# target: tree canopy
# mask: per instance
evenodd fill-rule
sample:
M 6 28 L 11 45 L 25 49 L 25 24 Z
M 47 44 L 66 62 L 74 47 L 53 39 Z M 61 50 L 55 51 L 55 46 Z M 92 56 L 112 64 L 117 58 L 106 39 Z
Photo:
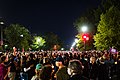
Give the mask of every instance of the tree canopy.
M 100 20 L 101 19 L 98 25 L 97 32 L 95 36 L 94 37 L 95 43 L 95 47 L 100 50 L 109 49 L 110 47 L 114 46 L 118 49 L 120 50 L 119 46 L 120 48 L 120 36 L 119 38 L 120 34 L 120 31 L 119 33 L 120 29 L 120 11 L 117 7 L 113 6 L 108 10 L 107 10 L 105 14 L 101 14 Z
M 61 48 L 62 44 L 62 42 L 59 37 L 55 34 L 51 32 L 49 32 L 45 34 L 44 37 L 45 41 L 46 41 L 44 49 L 47 50 L 53 50 L 54 46 L 57 46 L 57 50 L 59 50 Z
M 81 29 L 79 29 L 83 26 L 81 25 L 87 25 L 89 29 L 90 34 L 92 35 L 96 34 L 94 38 L 95 40 L 92 39 L 93 38 L 91 35 L 91 40 L 92 41 L 88 43 L 93 43 L 95 41 L 95 44 L 94 44 L 97 49 L 108 49 L 108 47 L 114 46 L 113 45 L 117 47 L 119 45 L 118 42 L 119 44 L 118 40 L 116 45 L 115 43 L 116 41 L 116 37 L 119 37 L 117 36 L 111 36 L 113 35 L 119 35 L 119 31 L 117 34 L 114 32 L 118 32 L 113 30 L 114 29 L 118 29 L 113 26 L 119 27 L 119 16 L 118 18 L 120 7 L 120 0 L 101 0 L 101 4 L 99 4 L 97 8 L 95 8 L 88 10 L 87 11 L 83 13 L 83 15 L 78 18 L 74 24 L 74 25 L 78 31 L 78 35 L 80 39 L 81 35 L 80 37 L 81 30 L 80 32 Z M 80 45 L 82 46 L 82 44 L 80 41 L 79 44 Z M 107 29 L 106 26 L 109 26 Z M 117 18 L 115 17 L 116 15 L 117 17 Z M 114 40 L 112 39 L 113 37 L 114 39 Z M 117 22 L 115 21 L 118 20 Z M 98 27 L 101 26 L 103 27 Z M 109 34 L 110 36 L 108 36 Z M 110 27 L 111 26 L 113 27 Z M 109 39 L 111 40 L 108 40 Z M 98 47 L 99 45 L 99 48 Z
M 30 37 L 29 30 L 24 27 L 23 25 L 17 24 L 11 24 L 10 26 L 5 28 L 4 33 L 5 31 L 5 42 L 8 43 L 10 48 L 15 47 L 20 49 L 24 48 L 26 51 L 29 47 L 29 41 L 31 38 Z
M 76 28 L 78 32 L 77 36 L 76 36 L 79 40 L 79 42 L 77 44 L 79 50 L 83 50 L 84 48 L 84 41 L 82 39 L 82 34 L 87 34 L 85 33 L 89 34 L 89 39 L 90 40 L 86 41 L 86 50 L 92 49 L 93 43 L 92 45 L 93 41 L 93 37 L 92 34 L 94 33 L 93 29 L 94 31 L 93 26 L 92 24 L 87 17 L 81 17 L 79 18 L 78 18 L 74 24 L 74 25 Z M 82 28 L 83 27 L 86 26 L 88 30 L 85 32 L 84 32 L 81 30 Z
M 33 49 L 38 50 L 42 49 L 42 48 L 45 44 L 46 43 L 45 39 L 41 38 L 43 37 L 38 36 L 34 36 L 34 40 L 33 38 L 32 42 L 33 40 L 33 44 L 31 45 Z

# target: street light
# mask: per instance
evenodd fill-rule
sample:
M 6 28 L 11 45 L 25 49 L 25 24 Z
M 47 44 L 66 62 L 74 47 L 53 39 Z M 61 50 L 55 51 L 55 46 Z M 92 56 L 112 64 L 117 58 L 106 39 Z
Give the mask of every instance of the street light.
M 81 30 L 83 31 L 81 32 L 85 32 L 89 29 L 88 28 L 87 26 L 82 26 Z
M 86 41 L 89 40 L 89 35 L 84 33 L 88 31 L 88 27 L 86 26 L 82 26 L 82 28 L 81 29 L 84 34 L 82 34 L 82 38 L 84 42 L 84 50 L 86 50 Z
M 79 40 L 76 38 L 75 39 L 70 49 L 70 50 L 74 48 L 73 47 L 77 44 Z
M 40 38 L 37 38 L 37 43 L 40 43 Z
M 3 30 L 2 27 L 3 29 L 2 25 L 5 23 L 2 21 L 0 21 L 1 33 L 1 39 L 0 43 L 1 47 L 3 44 Z
M 86 50 L 86 41 L 90 40 L 89 39 L 89 34 L 82 34 L 82 39 L 84 42 L 84 50 Z
M 5 50 L 7 50 L 8 45 L 6 45 L 8 44 L 4 45 Z
M 75 43 L 79 43 L 77 42 L 79 41 L 76 37 L 75 42 Z
M 21 34 L 20 37 L 23 37 L 23 34 Z
M 21 41 L 23 42 L 23 39 L 24 35 L 22 34 L 21 33 L 20 37 L 22 40 Z M 22 52 L 24 52 L 24 45 L 22 45 Z

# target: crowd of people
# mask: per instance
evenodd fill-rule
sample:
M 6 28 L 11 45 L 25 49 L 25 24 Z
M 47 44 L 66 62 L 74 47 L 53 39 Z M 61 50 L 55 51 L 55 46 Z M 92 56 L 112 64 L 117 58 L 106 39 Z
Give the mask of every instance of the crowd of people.
M 0 53 L 0 80 L 119 80 L 120 74 L 120 54 L 119 52 L 115 53 L 113 53 L 106 51 L 97 51 L 93 50 L 91 51 L 82 51 L 84 52 L 78 51 L 46 51 L 22 52 L 10 52 Z

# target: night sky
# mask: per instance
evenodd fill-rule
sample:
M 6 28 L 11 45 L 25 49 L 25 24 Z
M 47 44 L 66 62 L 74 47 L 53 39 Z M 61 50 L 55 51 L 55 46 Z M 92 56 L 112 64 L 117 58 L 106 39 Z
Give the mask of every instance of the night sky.
M 24 25 L 31 33 L 42 34 L 46 32 L 53 32 L 59 36 L 66 44 L 71 45 L 74 40 L 76 33 L 77 35 L 77 31 L 74 27 L 73 24 L 77 18 L 81 16 L 87 9 L 94 8 L 99 4 L 98 0 L 0 0 L 0 17 L 2 17 L 5 21 L 6 24 L 17 23 Z

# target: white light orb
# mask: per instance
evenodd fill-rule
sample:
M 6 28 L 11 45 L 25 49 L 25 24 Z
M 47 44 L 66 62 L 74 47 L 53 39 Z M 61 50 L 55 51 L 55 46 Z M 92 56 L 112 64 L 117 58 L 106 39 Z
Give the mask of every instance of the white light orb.
M 83 31 L 81 32 L 86 32 L 88 30 L 87 26 L 83 26 L 81 30 Z

